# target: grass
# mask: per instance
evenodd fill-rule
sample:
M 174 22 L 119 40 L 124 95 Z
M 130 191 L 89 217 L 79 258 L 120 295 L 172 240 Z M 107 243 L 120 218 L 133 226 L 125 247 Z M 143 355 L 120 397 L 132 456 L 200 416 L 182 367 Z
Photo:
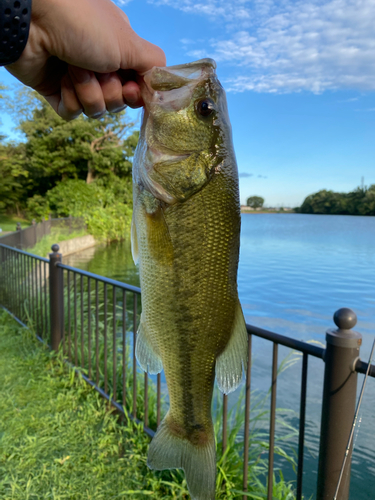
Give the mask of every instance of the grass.
M 145 466 L 149 440 L 140 427 L 127 420 L 121 426 L 118 417 L 111 412 L 97 393 L 70 371 L 62 361 L 36 342 L 28 330 L 20 328 L 6 313 L 0 311 L 0 377 L 2 382 L 0 396 L 0 499 L 5 500 L 69 499 L 74 500 L 88 499 L 143 498 L 150 495 L 158 499 L 181 498 L 181 485 L 172 488 L 155 479 L 155 475 Z M 170 475 L 167 480 L 174 481 Z
M 18 222 L 20 222 L 22 228 L 28 227 L 31 223 L 22 218 L 14 215 L 9 215 L 2 213 L 0 213 L 0 228 L 1 228 L 3 232 L 11 232 L 16 230 L 16 226 Z
M 45 236 L 33 247 L 27 249 L 28 252 L 39 256 L 46 257 L 51 251 L 51 246 L 56 243 L 59 243 L 66 240 L 75 239 L 73 238 L 84 236 L 88 234 L 85 229 L 81 229 L 73 230 L 71 233 L 68 228 L 64 227 L 56 227 L 52 228 L 50 234 Z
M 75 500 L 88 499 L 143 498 L 150 496 L 155 499 L 190 499 L 182 471 L 151 472 L 146 465 L 146 461 L 149 439 L 143 432 L 141 426 L 134 424 L 127 418 L 121 423 L 120 418 L 112 412 L 101 398 L 81 379 L 76 377 L 61 359 L 37 342 L 31 331 L 20 327 L 8 314 L 0 312 L 0 403 L 0 500 L 70 499 Z M 243 401 L 229 415 L 230 428 L 227 452 L 223 458 L 220 452 L 222 442 L 218 441 L 218 469 L 216 498 L 221 500 L 241 498 L 242 466 L 241 456 L 243 447 L 238 435 L 242 428 Z M 248 497 L 254 500 L 266 499 L 266 482 L 267 464 L 264 456 L 268 450 L 268 444 L 261 431 L 255 429 L 256 422 L 267 418 L 260 399 L 254 414 L 255 418 L 251 432 L 249 483 Z M 274 479 L 273 498 L 280 500 L 295 500 L 293 486 L 285 481 L 278 472 Z M 220 436 L 220 416 L 215 420 L 216 436 Z M 288 456 L 279 445 L 276 452 Z M 214 403 L 219 407 L 221 397 Z

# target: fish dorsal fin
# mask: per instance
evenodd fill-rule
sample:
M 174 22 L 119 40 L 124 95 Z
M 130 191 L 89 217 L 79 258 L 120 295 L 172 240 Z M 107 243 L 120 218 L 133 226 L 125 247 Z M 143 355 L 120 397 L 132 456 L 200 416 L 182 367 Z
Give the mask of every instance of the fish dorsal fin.
M 136 343 L 136 357 L 141 368 L 146 372 L 150 374 L 157 374 L 161 372 L 163 368 L 162 362 L 159 354 L 156 349 L 152 344 L 149 333 L 147 329 L 146 323 L 143 319 L 143 317 L 141 314 L 141 319 L 137 334 Z
M 241 306 L 238 300 L 236 308 L 232 331 L 230 339 L 224 351 L 216 358 L 216 380 L 220 390 L 226 394 L 232 392 L 238 387 L 242 380 L 243 370 L 247 370 L 248 335 L 244 318 Z
M 131 250 L 134 263 L 137 264 L 139 259 L 139 253 L 138 246 L 137 233 L 135 221 L 135 213 L 133 210 L 133 213 L 131 225 Z

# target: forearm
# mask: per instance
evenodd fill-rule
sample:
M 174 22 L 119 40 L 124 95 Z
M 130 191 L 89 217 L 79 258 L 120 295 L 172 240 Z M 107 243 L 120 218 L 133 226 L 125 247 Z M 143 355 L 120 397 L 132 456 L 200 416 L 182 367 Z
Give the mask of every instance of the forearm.
M 154 66 L 161 66 L 165 64 L 165 56 L 161 49 L 141 38 L 132 30 L 126 14 L 110 0 L 33 0 L 30 28 L 27 43 L 17 60 L 6 66 L 7 70 L 23 83 L 33 88 L 45 97 L 59 115 L 66 119 L 72 119 L 83 111 L 89 116 L 96 117 L 107 110 L 117 111 L 125 106 L 138 107 L 143 104 L 138 85 L 135 80 L 123 78 L 122 70 L 133 70 L 133 73 L 142 73 Z M 0 0 L 0 5 L 10 1 L 22 3 L 30 0 Z

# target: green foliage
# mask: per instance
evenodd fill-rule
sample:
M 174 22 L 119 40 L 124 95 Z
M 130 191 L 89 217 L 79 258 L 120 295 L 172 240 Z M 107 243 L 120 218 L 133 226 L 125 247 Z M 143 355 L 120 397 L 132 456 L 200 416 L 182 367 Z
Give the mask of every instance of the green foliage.
M 375 184 L 368 187 L 359 187 L 353 191 L 348 193 L 339 193 L 331 191 L 323 190 L 308 196 L 297 210 L 299 213 L 322 214 L 360 215 L 375 215 Z
M 60 183 L 47 192 L 45 196 L 35 195 L 29 199 L 27 204 L 29 217 L 34 217 L 38 219 L 47 218 L 50 212 L 56 217 L 66 217 L 70 215 L 77 217 L 83 216 L 88 213 L 95 207 L 102 204 L 105 200 L 106 195 L 103 188 L 96 183 L 88 184 L 82 180 L 69 179 Z
M 251 207 L 254 209 L 260 208 L 263 206 L 265 199 L 259 196 L 252 196 L 247 199 L 247 206 Z
M 53 189 L 49 190 L 44 197 L 35 195 L 27 201 L 27 212 L 29 217 L 38 220 L 48 218 L 48 214 L 53 214 L 54 217 L 66 217 L 70 215 L 74 217 L 84 217 L 89 233 L 99 240 L 121 240 L 129 233 L 132 210 L 131 178 L 111 179 L 105 184 L 101 179 L 89 184 L 82 180 L 69 179 L 56 185 Z
M 32 189 L 38 186 L 38 193 L 42 194 L 53 187 L 56 183 L 67 178 L 79 178 L 92 182 L 93 178 L 114 176 L 123 177 L 129 175 L 131 171 L 131 160 L 137 143 L 138 133 L 133 131 L 134 124 L 125 120 L 125 112 L 117 114 L 107 114 L 99 120 L 90 119 L 82 115 L 77 119 L 67 122 L 58 116 L 44 99 L 34 92 L 27 91 L 20 97 L 20 101 L 24 103 L 24 109 L 17 116 L 19 123 L 18 127 L 25 136 L 27 148 L 26 155 L 27 169 L 31 172 L 32 184 L 28 187 Z
M 119 202 L 106 207 L 100 206 L 95 207 L 85 218 L 89 233 L 99 240 L 108 240 L 106 241 L 120 240 L 124 239 L 130 232 L 130 226 L 132 211 L 127 205 Z
M 11 143 L 5 144 L 0 142 L 0 176 L 1 180 L 0 185 L 0 211 L 12 209 L 16 208 L 19 216 L 21 200 L 25 193 L 25 187 L 24 185 L 28 177 L 28 173 L 24 167 L 24 161 L 25 145 Z
M 59 216 L 89 216 L 94 209 L 102 221 L 94 227 L 107 238 L 119 237 L 125 226 L 123 219 L 125 213 L 129 214 L 130 210 L 118 205 L 132 205 L 131 182 L 132 160 L 138 140 L 139 132 L 134 130 L 134 123 L 128 121 L 125 112 L 114 114 L 107 114 L 98 121 L 82 116 L 70 122 L 66 122 L 57 115 L 43 98 L 34 92 L 23 90 L 18 97 L 17 104 L 12 103 L 14 118 L 25 138 L 25 142 L 18 144 L 12 143 L 0 144 L 0 175 L 3 180 L 0 186 L 0 210 L 27 210 L 28 217 L 40 220 L 47 217 L 49 213 Z M 116 218 L 115 222 L 108 227 L 108 231 L 103 230 L 103 221 L 109 222 L 112 216 Z

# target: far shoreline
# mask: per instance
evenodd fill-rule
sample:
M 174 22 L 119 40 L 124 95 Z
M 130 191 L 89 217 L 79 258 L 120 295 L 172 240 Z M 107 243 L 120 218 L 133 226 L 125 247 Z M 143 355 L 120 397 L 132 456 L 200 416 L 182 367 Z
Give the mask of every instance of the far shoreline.
M 294 214 L 303 215 L 326 216 L 330 216 L 353 217 L 363 217 L 367 218 L 371 217 L 375 217 L 375 215 L 352 214 L 334 214 L 314 213 L 303 213 L 294 211 L 293 209 L 289 210 L 285 210 L 285 209 L 281 211 L 275 210 L 264 210 L 260 211 L 256 210 L 249 210 L 243 209 L 242 205 L 241 208 L 241 214 Z
M 252 210 L 245 206 L 241 206 L 241 213 L 252 214 L 276 214 L 274 213 L 279 214 L 296 213 L 293 209 L 273 210 Z

